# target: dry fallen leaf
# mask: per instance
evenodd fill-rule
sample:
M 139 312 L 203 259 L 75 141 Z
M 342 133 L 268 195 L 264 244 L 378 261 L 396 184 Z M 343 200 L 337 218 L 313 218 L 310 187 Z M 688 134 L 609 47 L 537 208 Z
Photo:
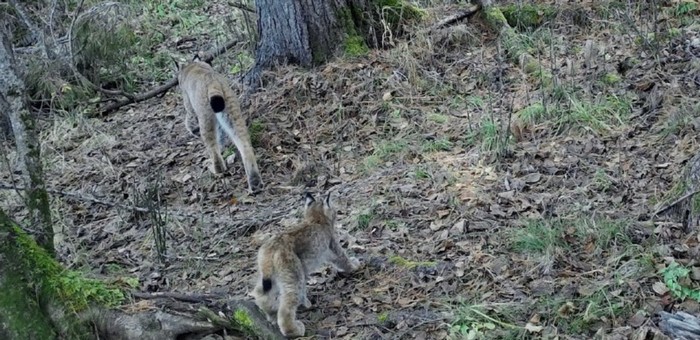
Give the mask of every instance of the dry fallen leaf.
M 526 330 L 531 333 L 538 333 L 542 331 L 544 327 L 534 325 L 528 322 L 525 327 Z
M 432 231 L 436 231 L 440 230 L 443 226 L 442 223 L 436 223 L 435 221 L 431 221 L 429 227 Z
M 653 290 L 659 295 L 664 295 L 669 292 L 669 290 L 663 282 L 657 281 L 659 282 L 654 283 L 652 287 Z

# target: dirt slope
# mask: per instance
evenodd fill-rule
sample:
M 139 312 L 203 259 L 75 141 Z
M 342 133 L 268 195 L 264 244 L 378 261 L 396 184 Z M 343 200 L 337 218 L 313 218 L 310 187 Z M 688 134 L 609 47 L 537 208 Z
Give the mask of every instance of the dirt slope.
M 654 328 L 654 311 L 673 309 L 676 301 L 663 289 L 658 271 L 670 262 L 698 258 L 698 234 L 682 232 L 675 221 L 651 220 L 651 214 L 678 177 L 686 161 L 697 151 L 700 37 L 697 23 L 663 6 L 669 13 L 660 30 L 668 34 L 652 50 L 643 45 L 633 28 L 648 29 L 649 11 L 642 5 L 632 8 L 565 7 L 548 24 L 530 33 L 532 49 L 559 86 L 553 90 L 507 61 L 493 34 L 478 19 L 436 32 L 419 34 L 409 42 L 396 41 L 396 48 L 353 59 L 336 60 L 311 71 L 288 67 L 269 74 L 264 89 L 253 97 L 249 113 L 262 175 L 269 189 L 254 197 L 247 196 L 243 169 L 238 162 L 224 179 L 213 177 L 207 170 L 203 144 L 184 132 L 182 104 L 177 93 L 128 108 L 102 120 L 68 118 L 54 121 L 45 137 L 49 187 L 129 205 L 141 204 L 143 192 L 170 214 L 166 222 L 167 258 L 161 264 L 155 250 L 151 218 L 115 207 L 57 196 L 53 202 L 56 216 L 65 227 L 66 261 L 72 267 L 107 276 L 138 277 L 143 291 L 222 292 L 241 297 L 252 287 L 255 251 L 264 235 L 291 225 L 300 215 L 302 191 L 331 192 L 338 207 L 343 243 L 367 265 L 356 275 L 337 275 L 329 269 L 312 277 L 309 294 L 315 307 L 300 314 L 309 332 L 319 338 L 373 339 L 466 337 L 471 332 L 477 338 L 589 338 L 597 333 L 624 337 L 647 326 Z M 522 119 L 527 131 L 520 141 L 501 146 L 508 122 L 524 116 L 534 106 L 540 116 Z M 440 18 L 460 7 L 441 7 L 429 11 L 429 18 Z M 696 302 L 684 302 L 684 310 L 699 310 Z M 632 61 L 629 70 L 619 71 L 628 56 Z M 621 21 L 629 12 L 630 24 Z

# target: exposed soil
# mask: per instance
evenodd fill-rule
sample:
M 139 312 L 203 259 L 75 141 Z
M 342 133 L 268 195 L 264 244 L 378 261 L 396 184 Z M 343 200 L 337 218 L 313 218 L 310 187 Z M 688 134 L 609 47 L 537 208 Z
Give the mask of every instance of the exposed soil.
M 132 106 L 103 119 L 67 118 L 53 121 L 44 136 L 48 187 L 126 205 L 141 204 L 139 194 L 157 188 L 161 211 L 167 211 L 167 258 L 160 262 L 155 249 L 151 219 L 145 214 L 58 195 L 53 198 L 54 215 L 65 228 L 63 255 L 68 266 L 108 277 L 137 277 L 144 291 L 221 292 L 243 298 L 253 285 L 256 250 L 266 235 L 292 225 L 300 217 L 303 191 L 330 193 L 338 209 L 342 244 L 365 264 L 359 272 L 347 276 L 328 269 L 311 277 L 309 292 L 313 307 L 298 314 L 314 338 L 371 339 L 397 338 L 439 339 L 480 330 L 479 338 L 591 338 L 595 333 L 625 338 L 645 327 L 655 330 L 655 311 L 677 309 L 680 302 L 659 288 L 660 270 L 672 260 L 692 266 L 700 251 L 698 231 L 683 231 L 671 217 L 651 218 L 689 159 L 697 152 L 700 78 L 700 36 L 697 29 L 680 28 L 680 33 L 661 42 L 656 54 L 639 42 L 631 26 L 646 29 L 650 14 L 643 10 L 630 24 L 615 22 L 589 7 L 562 8 L 558 16 L 531 36 L 546 34 L 548 39 L 533 41 L 539 59 L 562 84 L 568 84 L 585 102 L 598 103 L 606 97 L 624 98 L 630 105 L 621 119 L 601 128 L 543 120 L 529 125 L 524 137 L 497 154 L 484 146 L 483 124 L 492 115 L 502 134 L 511 114 L 546 98 L 541 81 L 528 76 L 506 58 L 493 33 L 477 19 L 434 32 L 418 34 L 410 43 L 396 41 L 395 49 L 371 52 L 367 57 L 337 60 L 312 70 L 288 67 L 266 74 L 266 86 L 253 97 L 248 112 L 257 129 L 255 146 L 266 190 L 255 196 L 248 196 L 244 172 L 237 159 L 223 179 L 209 174 L 203 143 L 186 133 L 179 92 Z M 594 65 L 586 65 L 586 39 L 600 48 Z M 459 8 L 447 6 L 429 11 L 430 18 L 439 19 Z M 638 61 L 622 75 L 617 68 L 628 56 Z M 614 85 L 601 84 L 600 79 L 610 73 L 620 77 Z M 534 241 L 548 242 L 548 234 L 557 246 L 527 246 Z M 6 192 L 3 200 L 15 208 L 21 203 Z M 698 304 L 687 300 L 680 309 L 698 311 Z

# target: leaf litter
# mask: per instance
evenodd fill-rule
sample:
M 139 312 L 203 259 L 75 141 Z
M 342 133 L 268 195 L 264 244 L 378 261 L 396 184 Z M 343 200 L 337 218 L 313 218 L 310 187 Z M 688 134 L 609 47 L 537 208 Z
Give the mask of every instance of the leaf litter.
M 508 145 L 508 154 L 498 158 L 472 136 L 486 138 L 484 124 L 493 117 L 502 123 L 513 106 L 524 108 L 545 97 L 539 82 L 525 76 L 517 67 L 505 62 L 491 32 L 479 21 L 449 27 L 388 50 L 349 60 L 335 60 L 310 71 L 288 66 L 266 74 L 264 89 L 250 98 L 249 116 L 263 126 L 256 151 L 267 190 L 255 196 L 247 195 L 243 168 L 235 160 L 227 177 L 209 175 L 202 143 L 186 134 L 176 94 L 134 106 L 107 119 L 85 121 L 90 130 L 46 142 L 44 156 L 61 160 L 46 169 L 49 187 L 129 204 L 158 178 L 162 212 L 168 212 L 166 261 L 159 263 L 152 232 L 153 222 L 138 213 L 74 199 L 54 198 L 56 217 L 65 228 L 66 249 L 60 251 L 67 264 L 101 275 L 139 278 L 139 289 L 147 291 L 220 292 L 244 299 L 255 278 L 255 253 L 269 235 L 293 224 L 301 215 L 303 190 L 330 192 L 337 207 L 342 244 L 365 263 L 359 273 L 343 274 L 327 269 L 310 277 L 309 295 L 314 307 L 300 310 L 300 318 L 318 338 L 391 338 L 442 339 L 451 337 L 584 339 L 598 334 L 620 339 L 657 333 L 653 314 L 674 304 L 658 271 L 674 260 L 692 266 L 699 247 L 697 230 L 686 234 L 663 217 L 652 221 L 653 203 L 671 189 L 686 161 L 698 151 L 696 127 L 688 123 L 670 131 L 672 115 L 692 107 L 692 97 L 697 98 L 699 83 L 688 79 L 698 68 L 689 71 L 691 45 L 673 37 L 663 49 L 664 67 L 657 66 L 652 55 L 627 36 L 613 33 L 604 23 L 590 28 L 575 26 L 562 14 L 549 33 L 559 47 L 539 57 L 554 70 L 565 60 L 571 61 L 580 72 L 556 74 L 562 82 L 599 88 L 596 76 L 616 69 L 619 58 L 632 57 L 639 61 L 609 93 L 630 99 L 629 116 L 622 125 L 610 122 L 600 130 L 538 122 L 530 137 Z M 588 45 L 585 41 L 608 42 L 598 57 L 571 51 Z M 651 104 L 645 88 L 653 86 L 665 100 Z M 430 12 L 438 17 L 455 9 L 445 5 Z M 597 67 L 583 68 L 584 58 L 596 58 Z M 601 14 L 583 5 L 582 10 L 592 18 Z M 697 120 L 698 112 L 689 112 L 685 121 Z

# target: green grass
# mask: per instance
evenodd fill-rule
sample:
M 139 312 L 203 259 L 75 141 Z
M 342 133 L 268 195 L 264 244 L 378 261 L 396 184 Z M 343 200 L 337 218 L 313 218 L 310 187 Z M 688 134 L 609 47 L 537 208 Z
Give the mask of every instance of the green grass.
M 612 187 L 613 183 L 609 175 L 602 169 L 597 169 L 594 176 L 592 183 L 594 187 L 597 191 L 603 192 L 607 191 Z
M 429 140 L 424 142 L 422 146 L 422 151 L 428 153 L 432 152 L 445 151 L 450 151 L 453 147 L 453 143 L 448 140 L 449 139 L 443 138 L 439 138 L 441 139 Z
M 474 137 L 481 140 L 481 150 L 485 152 L 491 152 L 498 155 L 504 153 L 510 143 L 510 139 L 506 139 L 503 134 L 508 132 L 503 130 L 498 123 L 490 119 L 486 119 L 485 121 L 482 121 L 478 134 Z
M 431 178 L 431 175 L 428 170 L 423 167 L 417 167 L 413 172 L 413 176 L 414 178 L 419 180 L 423 180 Z
M 519 322 L 518 317 L 527 312 L 524 304 L 518 303 L 511 303 L 493 304 L 489 303 L 477 304 L 472 304 L 463 302 L 457 302 L 453 311 L 454 317 L 450 324 L 449 332 L 452 339 L 520 339 L 525 333 L 524 327 L 517 325 Z
M 544 219 L 527 220 L 523 227 L 510 232 L 510 247 L 513 252 L 538 256 L 537 262 L 547 262 L 564 261 L 560 256 L 588 256 L 601 259 L 602 266 L 598 275 L 588 281 L 578 282 L 578 297 L 553 295 L 534 299 L 530 312 L 539 314 L 552 325 L 566 334 L 584 334 L 588 337 L 602 323 L 606 323 L 612 320 L 623 320 L 630 316 L 639 306 L 633 305 L 634 298 L 626 292 L 627 282 L 637 280 L 643 276 L 648 276 L 655 272 L 653 256 L 643 244 L 636 244 L 626 235 L 630 222 L 624 219 L 616 220 L 581 216 L 576 218 Z
M 414 261 L 408 260 L 398 255 L 394 255 L 389 258 L 389 262 L 398 266 L 408 269 L 413 269 L 417 267 L 432 267 L 436 265 L 436 263 L 432 261 Z
M 405 140 L 397 139 L 395 140 L 383 140 L 376 143 L 372 154 L 366 157 L 363 162 L 363 170 L 368 171 L 373 169 L 379 166 L 383 163 L 393 159 L 397 157 L 408 149 L 408 144 Z
M 192 52 L 185 52 L 180 61 L 189 60 L 202 42 L 216 45 L 217 41 L 211 41 L 211 36 L 221 40 L 217 43 L 230 39 L 224 19 L 213 18 L 207 13 L 202 0 L 130 1 L 107 3 L 88 0 L 83 3 L 80 13 L 89 13 L 73 23 L 71 18 L 56 25 L 73 26 L 72 52 L 77 69 L 85 78 L 76 78 L 70 70 L 42 61 L 34 60 L 27 76 L 27 83 L 31 100 L 34 104 L 67 111 L 92 107 L 103 100 L 106 95 L 94 89 L 84 79 L 104 89 L 129 93 L 138 93 L 167 81 L 174 76 L 174 66 L 171 56 L 172 51 L 171 42 L 184 37 L 198 39 L 192 46 Z M 78 2 L 70 1 L 66 4 L 74 12 L 77 8 Z
M 597 98 L 581 98 L 570 93 L 566 87 L 553 87 L 552 92 L 553 99 L 562 100 L 558 105 L 550 105 L 546 107 L 540 102 L 533 103 L 519 111 L 517 115 L 527 122 L 533 124 L 545 123 L 553 126 L 555 131 L 588 131 L 598 133 L 606 133 L 625 125 L 632 109 L 631 100 L 626 97 L 611 94 Z M 496 126 L 483 126 L 485 136 L 493 136 L 488 141 L 488 148 L 495 144 Z M 617 79 L 607 79 L 607 82 L 617 82 Z
M 511 249 L 517 252 L 541 255 L 553 253 L 557 249 L 570 250 L 573 246 L 580 247 L 585 242 L 593 240 L 597 249 L 602 251 L 611 252 L 624 249 L 631 246 L 631 242 L 626 233 L 629 222 L 625 220 L 619 220 L 597 219 L 585 217 L 568 219 L 544 219 L 526 220 L 524 227 L 511 231 Z
M 636 307 L 625 296 L 617 291 L 625 288 L 626 285 L 597 285 L 595 291 L 590 291 L 591 295 L 574 298 L 565 298 L 557 296 L 545 297 L 536 300 L 532 312 L 538 314 L 566 335 L 586 335 L 591 336 L 600 325 L 612 320 L 625 319 L 633 314 Z
M 363 213 L 358 215 L 357 218 L 357 223 L 358 229 L 362 230 L 367 229 L 374 218 L 374 214 L 370 213 L 372 212 L 366 212 L 368 213 Z
M 446 115 L 442 114 L 434 113 L 430 113 L 432 114 L 428 114 L 427 118 L 429 122 L 430 121 L 439 124 L 444 124 L 448 122 L 450 120 L 449 119 Z

